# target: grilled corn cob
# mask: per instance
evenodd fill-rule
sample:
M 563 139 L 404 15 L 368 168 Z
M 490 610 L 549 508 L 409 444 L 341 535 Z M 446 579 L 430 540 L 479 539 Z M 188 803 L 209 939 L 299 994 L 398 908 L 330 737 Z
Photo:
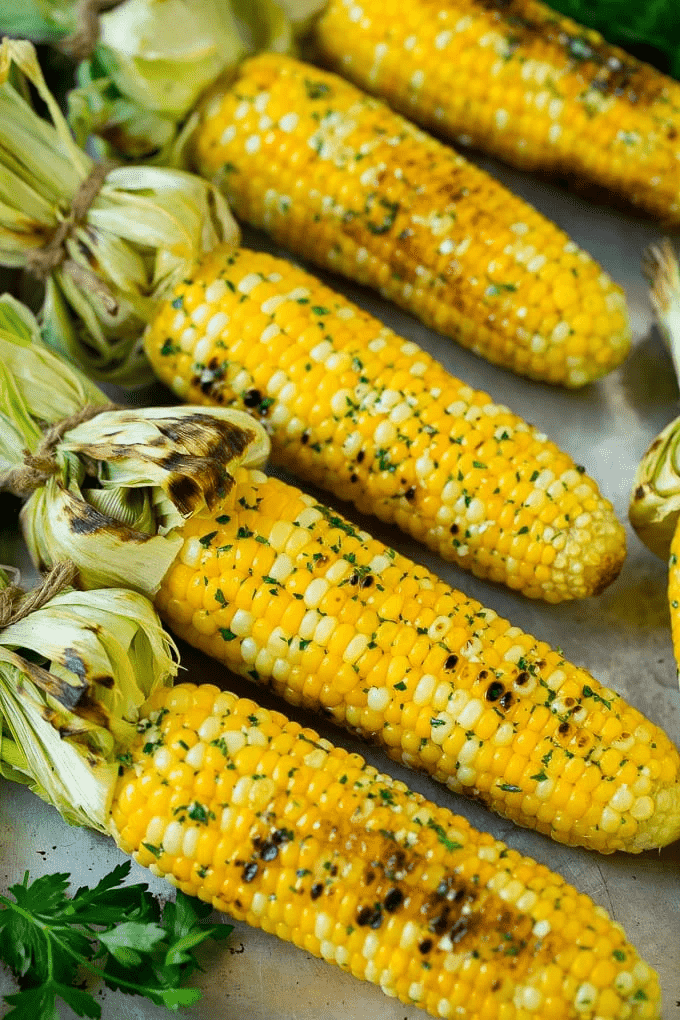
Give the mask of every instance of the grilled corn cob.
M 415 344 L 409 343 L 304 272 L 271 255 L 241 249 L 231 252 L 218 251 L 201 260 L 165 301 L 145 335 L 145 348 L 157 375 L 186 402 L 236 405 L 257 415 L 270 434 L 274 462 L 354 503 L 358 509 L 394 523 L 471 572 L 551 602 L 596 594 L 618 574 L 625 552 L 625 532 L 594 482 L 548 439 L 492 400 L 455 379 Z
M 471 145 L 523 169 L 547 171 L 602 187 L 664 221 L 680 224 L 680 84 L 603 39 L 599 33 L 581 26 L 536 0 L 438 0 L 408 0 L 404 3 L 375 0 L 330 0 L 315 26 L 313 42 L 317 58 L 420 124 L 465 145 Z
M 567 844 L 586 845 L 606 853 L 617 849 L 640 850 L 680 835 L 680 756 L 666 736 L 612 691 L 601 687 L 587 672 L 568 663 L 560 655 L 369 536 L 300 491 L 256 471 L 240 469 L 229 501 L 184 523 L 182 549 L 162 581 L 154 602 L 173 632 L 241 674 L 270 687 L 289 702 L 318 710 L 361 736 L 382 745 L 390 756 L 434 776 L 454 791 L 473 796 L 501 814 Z
M 268 230 L 279 243 L 317 263 L 372 286 L 432 326 L 490 360 L 531 377 L 577 387 L 613 369 L 626 355 L 630 339 L 623 293 L 567 235 L 476 167 L 336 76 L 284 56 L 267 54 L 243 62 L 234 82 L 207 100 L 191 141 L 197 168 L 222 186 L 237 216 Z
M 552 873 L 488 836 L 474 832 L 465 820 L 432 803 L 309 730 L 215 687 L 185 684 L 151 698 L 115 791 L 111 817 L 119 846 L 184 891 L 327 960 L 436 1017 L 464 1016 L 471 1020 L 512 1020 L 540 1015 L 555 1020 L 587 1016 L 625 1020 L 659 1017 L 659 982 L 604 911 Z

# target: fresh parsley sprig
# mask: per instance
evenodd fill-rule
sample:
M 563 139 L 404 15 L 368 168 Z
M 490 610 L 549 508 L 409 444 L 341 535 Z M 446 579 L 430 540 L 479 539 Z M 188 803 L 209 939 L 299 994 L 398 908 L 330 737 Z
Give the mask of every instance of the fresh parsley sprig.
M 204 925 L 204 921 L 211 907 L 178 891 L 176 901 L 166 903 L 162 909 L 145 884 L 122 885 L 130 870 L 129 861 L 116 867 L 93 888 L 81 887 L 70 899 L 66 894 L 70 877 L 67 873 L 50 874 L 29 883 L 29 875 L 8 890 L 13 899 L 0 895 L 0 957 L 17 977 L 21 990 L 4 998 L 12 1008 L 5 1020 L 58 1020 L 57 999 L 63 999 L 77 1015 L 98 1019 L 102 1010 L 89 991 L 73 985 L 86 972 L 101 979 L 108 987 L 147 998 L 174 1011 L 194 1003 L 200 996 L 200 990 L 180 986 L 200 966 L 192 951 L 207 938 L 224 939 L 233 930 L 229 924 Z

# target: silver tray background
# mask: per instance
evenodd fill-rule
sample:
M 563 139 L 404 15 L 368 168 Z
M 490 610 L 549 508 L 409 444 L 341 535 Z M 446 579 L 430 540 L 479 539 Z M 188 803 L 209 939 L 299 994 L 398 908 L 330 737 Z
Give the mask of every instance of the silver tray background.
M 652 439 L 678 412 L 678 392 L 669 356 L 655 328 L 639 261 L 645 246 L 661 237 L 661 228 L 631 213 L 609 209 L 548 182 L 509 169 L 489 159 L 473 159 L 559 224 L 626 289 L 634 334 L 634 347 L 625 365 L 602 381 L 575 393 L 524 380 L 493 367 L 369 292 L 327 275 L 326 282 L 432 353 L 455 375 L 485 391 L 546 432 L 596 479 L 624 522 L 635 466 Z M 567 658 L 586 667 L 602 682 L 620 691 L 680 744 L 680 698 L 670 637 L 665 564 L 648 553 L 628 526 L 628 557 L 619 579 L 598 598 L 551 607 L 475 579 L 441 560 L 400 533 L 373 520 L 361 519 L 362 526 L 531 633 L 562 648 Z M 560 873 L 611 913 L 660 976 L 664 1001 L 662 1020 L 680 1020 L 680 842 L 659 852 L 605 856 L 563 847 L 538 834 L 520 829 L 389 760 L 384 755 L 259 690 L 187 647 L 182 648 L 187 680 L 214 682 L 284 711 L 404 781 Z M 205 994 L 188 1016 L 202 1020 L 422 1020 L 426 1013 L 384 996 L 382 992 L 270 936 L 237 922 L 229 943 L 201 951 L 205 970 L 195 981 Z M 0 892 L 21 879 L 27 868 L 33 877 L 55 871 L 70 871 L 74 888 L 97 880 L 124 857 L 107 838 L 71 827 L 24 788 L 0 780 Z M 159 1020 L 169 1012 L 145 1001 L 100 989 L 97 993 L 105 1020 Z M 0 501 L 0 561 L 21 566 L 26 584 L 36 580 L 18 536 L 14 504 Z M 173 403 L 172 398 L 158 386 L 132 394 L 134 403 Z M 134 864 L 130 880 L 147 882 L 160 896 L 172 895 L 170 888 Z M 9 973 L 0 966 L 0 996 L 16 989 Z M 244 240 L 252 246 L 274 250 L 263 236 L 247 231 Z M 324 494 L 323 499 L 357 521 L 357 512 Z M 0 1002 L 0 1018 L 10 1009 Z M 74 1015 L 63 1007 L 64 1020 Z

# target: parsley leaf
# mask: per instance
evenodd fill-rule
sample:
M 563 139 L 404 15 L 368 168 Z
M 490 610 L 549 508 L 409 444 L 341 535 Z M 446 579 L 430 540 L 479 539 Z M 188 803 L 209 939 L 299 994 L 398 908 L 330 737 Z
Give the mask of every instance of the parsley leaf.
M 30 882 L 27 872 L 22 883 L 10 887 L 8 896 L 0 896 L 0 957 L 20 981 L 21 991 L 4 997 L 11 1008 L 6 1020 L 58 1020 L 57 1001 L 64 1000 L 77 1014 L 98 1020 L 102 1009 L 87 989 L 73 986 L 84 970 L 101 979 L 108 987 L 143 996 L 171 1009 L 190 1005 L 200 997 L 199 989 L 179 987 L 199 967 L 192 950 L 208 938 L 223 939 L 233 930 L 229 924 L 204 925 L 211 907 L 178 891 L 175 903 L 167 903 L 162 910 L 146 885 L 122 885 L 130 870 L 129 862 L 118 866 L 93 888 L 81 887 L 70 899 L 67 895 L 70 875 L 63 873 L 47 875 Z

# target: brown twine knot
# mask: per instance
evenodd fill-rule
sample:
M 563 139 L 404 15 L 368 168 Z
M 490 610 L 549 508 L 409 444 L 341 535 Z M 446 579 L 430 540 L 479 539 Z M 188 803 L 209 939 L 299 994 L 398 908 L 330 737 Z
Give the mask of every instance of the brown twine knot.
M 80 424 L 89 421 L 101 413 L 120 409 L 120 405 L 113 403 L 107 403 L 100 405 L 88 405 L 59 421 L 46 430 L 40 443 L 33 454 L 25 449 L 23 464 L 8 470 L 0 475 L 0 490 L 8 491 L 21 498 L 26 498 L 45 483 L 58 469 L 56 458 L 56 448 L 66 432 Z
M 44 282 L 54 270 L 64 262 L 67 256 L 66 243 L 73 230 L 84 221 L 108 174 L 116 165 L 111 161 L 96 162 L 87 176 L 81 183 L 73 199 L 68 216 L 60 222 L 45 245 L 29 254 L 26 261 L 26 267 L 40 282 Z M 74 262 L 73 267 L 77 270 L 83 268 Z
M 73 59 L 78 61 L 86 59 L 92 55 L 100 36 L 100 28 L 99 15 L 114 8 L 120 4 L 123 0 L 80 0 L 76 8 L 77 28 L 73 33 L 61 41 L 60 49 Z
M 0 631 L 18 622 L 45 605 L 56 595 L 60 593 L 67 587 L 72 587 L 74 582 L 78 575 L 78 569 L 72 561 L 66 560 L 55 565 L 39 585 L 27 593 L 17 585 L 12 583 L 0 591 Z

